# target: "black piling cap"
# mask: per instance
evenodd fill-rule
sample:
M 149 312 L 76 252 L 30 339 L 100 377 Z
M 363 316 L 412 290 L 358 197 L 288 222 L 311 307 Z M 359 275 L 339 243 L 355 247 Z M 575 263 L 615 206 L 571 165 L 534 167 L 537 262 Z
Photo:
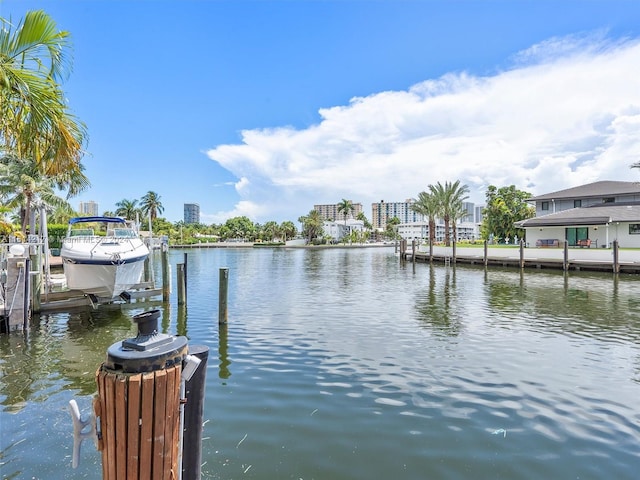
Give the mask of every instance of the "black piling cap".
M 157 326 L 160 313 L 159 309 L 155 309 L 134 316 L 133 319 L 138 325 L 138 338 L 142 335 L 152 335 L 157 333 Z
M 133 320 L 138 326 L 138 333 L 136 337 L 114 343 L 107 351 L 107 360 L 103 365 L 105 369 L 127 373 L 140 373 L 168 368 L 182 361 L 187 353 L 187 339 L 183 336 L 172 336 L 158 332 L 157 326 L 160 312 L 157 308 L 134 316 Z

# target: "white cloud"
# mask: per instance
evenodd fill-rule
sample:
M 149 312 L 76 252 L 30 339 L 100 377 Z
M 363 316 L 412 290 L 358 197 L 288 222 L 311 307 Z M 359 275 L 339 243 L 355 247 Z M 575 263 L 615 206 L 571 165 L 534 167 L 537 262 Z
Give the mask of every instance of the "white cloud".
M 351 100 L 349 104 L 320 110 L 321 122 L 306 129 L 280 128 L 242 131 L 242 144 L 219 146 L 207 152 L 209 157 L 239 178 L 235 188 L 243 200 L 235 208 L 257 221 L 296 219 L 310 210 L 314 203 L 338 203 L 343 197 L 362 203 L 366 213 L 370 214 L 370 203 L 380 201 L 403 201 L 428 188 L 430 183 L 460 180 L 470 186 L 472 202 L 482 203 L 487 185 L 503 186 L 513 184 L 536 195 L 598 180 L 627 180 L 635 176 L 629 165 L 640 160 L 640 77 L 636 68 L 640 61 L 640 41 L 606 42 L 600 37 L 570 37 L 550 40 L 517 55 L 517 66 L 489 77 L 476 77 L 466 74 L 449 74 L 414 85 L 408 91 L 389 91 Z
M 220 211 L 212 214 L 205 212 L 201 213 L 200 219 L 201 223 L 208 224 L 219 224 L 224 223 L 227 219 L 240 216 L 245 216 L 251 219 L 261 218 L 262 217 L 269 214 L 269 211 L 263 206 L 254 203 L 250 201 L 243 200 L 237 203 L 232 211 Z

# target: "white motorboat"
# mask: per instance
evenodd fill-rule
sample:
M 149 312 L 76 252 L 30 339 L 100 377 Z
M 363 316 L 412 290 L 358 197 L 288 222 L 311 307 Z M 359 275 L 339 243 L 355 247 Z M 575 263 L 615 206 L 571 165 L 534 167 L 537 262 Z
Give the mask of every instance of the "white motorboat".
M 149 250 L 132 224 L 119 217 L 74 217 L 69 222 L 67 234 L 62 243 L 60 254 L 68 288 L 82 291 L 87 294 L 111 299 L 119 296 L 140 282 L 144 267 L 144 262 L 149 254 Z

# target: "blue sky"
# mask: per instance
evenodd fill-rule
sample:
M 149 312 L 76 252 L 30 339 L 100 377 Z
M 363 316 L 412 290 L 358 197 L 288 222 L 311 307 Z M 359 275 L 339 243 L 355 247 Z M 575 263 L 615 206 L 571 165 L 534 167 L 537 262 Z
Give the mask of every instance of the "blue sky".
M 139 199 L 149 190 L 159 193 L 168 221 L 182 220 L 184 203 L 199 203 L 202 223 L 221 223 L 232 216 L 245 215 L 256 221 L 295 221 L 319 203 L 336 203 L 345 198 L 361 204 L 369 217 L 372 201 L 406 201 L 433 183 L 459 180 L 470 187 L 470 201 L 483 204 L 487 185 L 512 185 L 536 195 L 598 180 L 640 180 L 640 173 L 628 166 L 640 160 L 640 3 L 636 0 L 381 0 L 339 1 L 207 0 L 196 1 L 0 0 L 0 16 L 17 21 L 29 10 L 44 9 L 73 39 L 73 71 L 64 86 L 71 110 L 88 126 L 89 144 L 83 162 L 93 186 L 71 201 L 76 208 L 80 201 L 97 201 L 102 213 L 123 199 Z

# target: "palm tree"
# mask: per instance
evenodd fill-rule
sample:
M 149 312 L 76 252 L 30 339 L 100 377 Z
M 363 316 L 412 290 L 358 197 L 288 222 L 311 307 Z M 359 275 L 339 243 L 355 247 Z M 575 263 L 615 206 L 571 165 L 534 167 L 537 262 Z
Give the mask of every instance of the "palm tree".
M 116 208 L 115 214 L 129 220 L 136 220 L 136 215 L 140 213 L 140 211 L 137 205 L 138 200 L 134 199 L 134 200 L 123 199 L 115 204 Z
M 157 215 L 163 213 L 164 208 L 160 200 L 161 197 L 155 192 L 149 191 L 141 199 L 140 207 L 143 214 L 146 217 L 150 216 L 152 223 L 157 217 Z
M 372 225 L 368 220 L 364 212 L 359 212 L 357 216 L 356 215 L 356 219 L 362 221 L 363 225 L 366 230 L 372 230 L 373 226 Z
M 0 19 L 3 25 L 0 31 L 0 125 L 0 155 L 4 163 L 14 163 L 5 174 L 20 176 L 3 181 L 4 194 L 11 195 L 14 206 L 19 208 L 23 233 L 28 223 L 33 223 L 32 203 L 40 201 L 53 207 L 65 202 L 53 192 L 54 187 L 67 192 L 67 199 L 89 186 L 89 180 L 84 174 L 80 160 L 86 136 L 85 127 L 70 114 L 59 85 L 60 78 L 67 72 L 68 33 L 57 30 L 55 23 L 44 11 L 27 12 L 24 19 L 14 26 L 11 22 Z M 8 192 L 12 185 L 16 190 Z
M 435 241 L 436 231 L 436 219 L 440 214 L 440 206 L 436 198 L 433 194 L 423 191 L 418 194 L 418 200 L 410 206 L 412 210 L 428 219 L 429 243 L 432 246 Z
M 296 236 L 297 230 L 294 223 L 290 221 L 283 221 L 280 226 L 280 230 L 284 236 L 284 237 L 285 244 L 288 238 L 292 238 Z
M 0 19 L 3 25 L 0 31 L 0 107 L 0 155 L 4 156 L 10 154 L 18 158 L 29 159 L 35 163 L 44 175 L 53 177 L 61 189 L 68 188 L 70 195 L 74 195 L 88 185 L 80 160 L 83 153 L 83 145 L 86 139 L 86 128 L 68 110 L 59 82 L 69 70 L 68 53 L 69 47 L 68 32 L 58 31 L 55 22 L 42 10 L 27 13 L 22 21 L 14 26 L 11 22 Z
M 7 156 L 0 160 L 0 196 L 5 206 L 18 211 L 21 225 L 21 230 L 24 235 L 31 220 L 30 214 L 36 203 L 53 208 L 61 207 L 71 209 L 70 205 L 63 199 L 56 194 L 56 183 L 54 179 L 43 174 L 43 173 L 35 162 L 17 157 Z
M 303 234 L 305 234 L 309 243 L 316 238 L 322 233 L 323 229 L 323 220 L 320 214 L 317 210 L 312 209 L 307 216 L 303 216 L 299 217 L 298 221 L 303 225 Z
M 452 206 L 450 213 L 451 214 L 452 230 L 454 241 L 456 242 L 458 241 L 457 230 L 457 221 L 462 219 L 468 215 L 468 211 L 464 208 L 462 199 L 459 201 L 455 202 Z
M 461 203 L 469 197 L 465 195 L 469 190 L 467 185 L 461 185 L 458 179 L 455 183 L 445 182 L 444 186 L 439 182 L 435 185 L 429 185 L 430 192 L 435 197 L 444 221 L 445 235 L 445 245 L 450 247 L 450 223 L 454 212 L 458 203 Z
M 397 216 L 394 216 L 386 221 L 386 231 L 385 233 L 388 238 L 395 240 L 398 238 L 397 227 L 401 222 Z
M 354 210 L 354 206 L 352 201 L 344 199 L 342 199 L 342 201 L 337 204 L 337 210 L 339 214 L 341 211 L 344 215 L 345 223 L 345 227 L 346 225 L 347 218 Z
M 268 241 L 273 241 L 276 237 L 278 235 L 279 229 L 277 222 L 273 221 L 267 221 L 262 228 L 265 234 Z

